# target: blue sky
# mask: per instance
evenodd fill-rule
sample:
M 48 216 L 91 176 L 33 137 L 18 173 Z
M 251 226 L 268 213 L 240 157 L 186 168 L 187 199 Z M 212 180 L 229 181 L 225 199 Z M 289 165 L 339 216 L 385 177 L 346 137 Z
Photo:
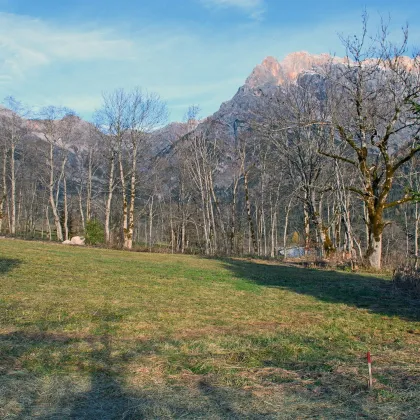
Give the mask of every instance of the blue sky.
M 313 53 L 331 52 L 341 56 L 343 52 L 337 33 L 352 34 L 360 31 L 360 15 L 367 8 L 372 29 L 376 27 L 380 15 L 392 17 L 393 36 L 397 36 L 399 28 L 409 22 L 411 42 L 420 47 L 420 3 L 415 0 L 316 0 L 121 0 L 117 1 L 105 0 L 0 0 L 0 99 L 10 94 L 32 106 L 57 105 L 70 107 L 83 117 L 88 119 L 101 103 L 101 93 L 120 87 L 129 88 L 139 86 L 159 94 L 168 104 L 171 120 L 181 120 L 188 106 L 195 104 L 200 105 L 202 117 L 215 112 L 223 101 L 229 100 L 243 83 L 254 67 L 270 54 L 281 59 L 290 52 L 303 50 Z

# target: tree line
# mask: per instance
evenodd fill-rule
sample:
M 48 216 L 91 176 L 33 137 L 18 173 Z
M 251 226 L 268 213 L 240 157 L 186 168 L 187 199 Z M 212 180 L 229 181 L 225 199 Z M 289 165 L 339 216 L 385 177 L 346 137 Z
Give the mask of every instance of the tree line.
M 420 150 L 420 56 L 407 59 L 408 33 L 405 29 L 400 45 L 391 44 L 387 26 L 383 24 L 375 37 L 368 37 L 365 17 L 361 36 L 342 39 L 347 52 L 345 60 L 332 59 L 314 72 L 304 72 L 294 81 L 286 82 L 263 95 L 261 110 L 251 119 L 220 120 L 210 117 L 200 122 L 197 107 L 189 108 L 184 123 L 163 127 L 167 117 L 167 107 L 158 95 L 137 88 L 130 91 L 119 89 L 103 95 L 103 103 L 90 124 L 84 122 L 68 109 L 51 106 L 40 109 L 34 117 L 17 99 L 7 98 L 0 118 L 1 176 L 0 229 L 3 233 L 63 241 L 75 234 L 83 234 L 93 221 L 102 227 L 106 244 L 129 249 L 140 246 L 149 250 L 160 248 L 170 252 L 275 257 L 293 247 L 304 254 L 357 261 L 378 268 L 397 259 L 418 257 L 419 202 L 418 154 Z

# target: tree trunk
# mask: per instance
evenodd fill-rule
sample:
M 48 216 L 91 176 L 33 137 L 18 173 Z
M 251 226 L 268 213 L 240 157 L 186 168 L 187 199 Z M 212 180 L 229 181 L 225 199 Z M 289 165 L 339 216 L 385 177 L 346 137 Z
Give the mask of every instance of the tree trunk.
M 408 263 L 410 251 L 410 247 L 409 228 L 408 218 L 407 209 L 407 205 L 405 205 L 404 208 L 405 229 L 406 237 L 406 259 Z
M 175 235 L 173 223 L 172 206 L 172 198 L 170 193 L 169 198 L 169 216 L 171 235 L 171 242 L 170 240 L 171 247 L 171 251 L 172 255 L 174 253 L 175 239 Z
M 49 207 L 47 203 L 46 210 L 46 221 L 48 232 L 48 238 L 51 242 L 52 238 L 52 232 L 49 217 Z
M 418 262 L 418 250 L 419 252 L 418 245 L 418 237 L 419 223 L 419 219 L 418 204 L 416 201 L 415 208 L 415 221 L 414 238 L 414 242 L 415 262 L 415 267 L 417 270 Z
M 275 241 L 275 237 L 277 221 L 277 217 L 276 210 L 271 203 L 270 213 L 271 233 L 271 245 L 270 258 L 274 258 L 276 254 Z
M 304 231 L 305 239 L 304 237 L 305 249 L 305 255 L 309 255 L 310 245 L 310 220 L 309 213 L 307 208 L 307 204 L 305 202 L 304 207 Z
M 67 186 L 66 177 L 64 177 L 63 182 L 64 203 L 64 228 L 65 234 L 64 239 L 67 240 L 69 239 L 69 232 L 68 223 L 69 219 L 68 214 L 68 205 L 67 190 Z
M 315 226 L 317 235 L 318 249 L 318 257 L 323 258 L 328 250 L 329 250 L 330 246 L 328 242 L 327 230 L 324 226 L 322 215 L 322 194 L 319 200 L 318 207 L 318 211 L 316 208 L 315 191 L 311 191 L 311 201 L 310 205 L 312 220 Z
M 86 226 L 85 222 L 85 218 L 83 209 L 82 196 L 82 189 L 81 187 L 78 194 L 79 202 L 79 208 L 81 219 L 82 228 L 83 232 L 85 232 Z
M 153 212 L 154 196 L 152 195 L 149 205 L 149 252 L 153 251 L 152 250 L 153 243 L 152 239 L 153 231 Z
M 115 153 L 112 153 L 110 159 L 110 168 L 108 182 L 108 195 L 106 203 L 105 216 L 105 239 L 107 244 L 110 245 L 111 239 L 110 227 L 110 223 L 111 207 L 113 194 L 114 184 L 115 157 Z
M 228 249 L 227 240 L 227 236 L 224 222 L 222 213 L 219 205 L 214 187 L 213 179 L 213 175 L 210 169 L 209 172 L 208 176 L 209 180 L 209 185 L 211 196 L 213 200 L 217 213 L 219 222 L 219 225 L 221 229 L 223 240 L 223 244 L 225 253 L 226 253 Z M 216 226 L 215 221 L 213 216 L 214 228 L 216 231 Z
M 254 255 L 258 253 L 258 245 L 256 239 L 255 230 L 251 212 L 251 206 L 249 197 L 248 176 L 248 172 L 246 171 L 245 170 L 243 174 L 244 178 L 245 196 L 247 216 L 250 234 L 250 239 L 252 243 Z
M 204 188 L 201 176 L 201 174 L 199 174 L 199 182 L 201 195 L 201 199 L 203 218 L 203 224 L 205 240 L 205 254 L 210 256 L 211 252 L 211 246 L 210 235 L 211 235 L 210 231 L 208 211 L 208 204 L 206 200 Z
M 181 233 L 181 253 L 185 253 L 185 249 L 186 233 L 186 228 L 185 211 L 183 207 L 182 214 Z
M 378 235 L 374 235 L 371 233 L 369 238 L 369 242 L 370 242 L 367 254 L 367 258 L 369 263 L 369 266 L 377 270 L 381 269 L 382 246 L 382 232 Z
M 218 249 L 217 232 L 214 213 L 214 211 L 213 200 L 211 194 L 210 185 L 207 186 L 208 195 L 208 199 L 207 199 L 210 211 L 210 217 L 213 235 L 212 236 L 213 241 L 212 250 L 213 248 L 212 254 L 216 254 Z
M 123 231 L 123 238 L 124 242 L 123 244 L 124 248 L 128 248 L 129 243 L 128 242 L 128 205 L 126 188 L 124 170 L 123 164 L 123 160 L 121 148 L 122 147 L 120 144 L 119 156 L 118 154 L 119 160 L 119 164 L 120 178 L 122 194 L 123 208 L 123 219 L 122 223 Z
M 54 158 L 53 154 L 54 150 L 53 144 L 50 144 L 50 150 L 49 163 L 50 167 L 49 196 L 49 200 L 50 204 L 53 214 L 55 226 L 56 226 L 57 238 L 58 241 L 63 241 L 63 236 L 61 223 L 56 203 L 54 196 Z
M 316 225 L 318 240 L 318 254 L 320 258 L 323 258 L 325 254 L 326 250 L 326 246 L 327 236 L 326 230 L 323 225 L 322 219 L 318 212 L 316 212 L 313 217 L 314 223 Z
M 181 172 L 180 183 L 180 194 L 178 202 L 178 208 L 181 208 L 181 225 L 180 244 L 178 244 L 180 240 L 177 240 L 177 249 L 181 251 L 181 253 L 185 253 L 186 228 L 186 222 L 185 199 L 185 191 L 184 178 L 182 173 Z
M 11 218 L 10 222 L 11 230 L 11 234 L 14 235 L 16 234 L 16 188 L 15 165 L 15 145 L 13 139 L 12 141 L 11 147 L 10 166 L 11 193 L 10 206 L 10 212 Z
M 136 145 L 133 145 L 132 157 L 131 170 L 130 197 L 130 205 L 128 215 L 124 214 L 124 217 L 128 217 L 125 222 L 126 226 L 126 230 L 124 232 L 124 248 L 128 249 L 132 249 L 133 244 L 134 224 L 135 195 L 136 193 L 136 173 L 137 153 L 137 149 Z M 126 206 L 125 204 L 124 210 L 127 211 Z M 125 200 L 126 203 L 126 197 Z
M 92 216 L 92 158 L 93 150 L 91 149 L 89 150 L 88 167 L 88 174 L 87 187 L 86 208 L 86 221 L 90 221 L 90 220 Z
M 17 228 L 18 229 L 20 225 L 21 216 L 22 212 L 23 204 L 23 197 L 22 188 L 20 188 L 19 193 L 19 198 L 17 208 L 16 216 L 15 225 Z
M 287 257 L 287 233 L 288 229 L 289 215 L 291 207 L 292 202 L 292 198 L 291 197 L 286 208 L 285 209 L 285 219 L 283 235 L 283 247 L 284 257 L 284 261 L 286 261 Z M 306 251 L 306 245 L 305 247 L 305 253 Z
M 365 201 L 363 201 L 363 204 L 364 218 L 366 222 L 365 227 L 366 248 L 366 250 L 369 246 L 369 228 L 368 224 L 369 216 L 367 206 Z
M 237 177 L 234 181 L 233 188 L 233 192 L 231 208 L 231 217 L 230 238 L 230 250 L 231 256 L 235 251 L 235 246 L 236 224 L 236 207 L 237 193 L 237 189 L 240 177 Z
M 4 206 L 7 195 L 7 180 L 6 176 L 7 172 L 7 156 L 6 149 L 4 149 L 3 159 L 2 184 L 3 182 L 2 189 L 2 196 L 0 200 L 0 233 L 2 230 L 3 220 L 4 214 L 4 210 L 5 206 Z

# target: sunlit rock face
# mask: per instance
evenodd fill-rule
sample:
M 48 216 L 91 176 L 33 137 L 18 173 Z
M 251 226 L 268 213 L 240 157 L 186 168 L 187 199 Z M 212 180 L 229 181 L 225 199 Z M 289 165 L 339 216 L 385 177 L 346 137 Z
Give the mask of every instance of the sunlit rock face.
M 245 82 L 245 86 L 251 89 L 268 85 L 280 86 L 286 82 L 294 82 L 302 73 L 309 72 L 317 72 L 317 70 L 330 64 L 347 64 L 354 65 L 351 61 L 346 58 L 335 57 L 328 54 L 323 54 L 315 55 L 302 51 L 292 53 L 288 55 L 281 61 L 271 56 L 265 58 L 262 63 L 256 66 Z M 381 68 L 385 68 L 390 65 L 388 62 L 377 59 L 368 59 L 362 65 L 372 65 Z M 412 58 L 403 56 L 399 58 L 400 63 L 410 71 L 416 67 Z
M 305 71 L 312 70 L 317 67 L 325 65 L 331 62 L 343 62 L 346 60 L 333 57 L 328 54 L 313 55 L 303 51 L 301 52 L 295 52 L 288 55 L 280 62 L 275 58 L 270 56 L 264 59 L 262 63 L 256 66 L 251 74 L 247 79 L 245 84 L 251 88 L 259 87 L 267 84 L 276 85 L 280 85 L 288 81 L 295 81 L 300 74 Z

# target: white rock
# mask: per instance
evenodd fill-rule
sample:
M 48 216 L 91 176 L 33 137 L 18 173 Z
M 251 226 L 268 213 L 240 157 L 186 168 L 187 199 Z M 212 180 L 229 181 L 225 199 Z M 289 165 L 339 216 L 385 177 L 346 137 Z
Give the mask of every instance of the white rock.
M 71 241 L 70 240 L 66 240 L 61 243 L 65 245 L 70 245 L 71 243 Z
M 74 245 L 85 245 L 85 238 L 83 238 L 79 236 L 76 236 L 71 238 L 71 244 Z

